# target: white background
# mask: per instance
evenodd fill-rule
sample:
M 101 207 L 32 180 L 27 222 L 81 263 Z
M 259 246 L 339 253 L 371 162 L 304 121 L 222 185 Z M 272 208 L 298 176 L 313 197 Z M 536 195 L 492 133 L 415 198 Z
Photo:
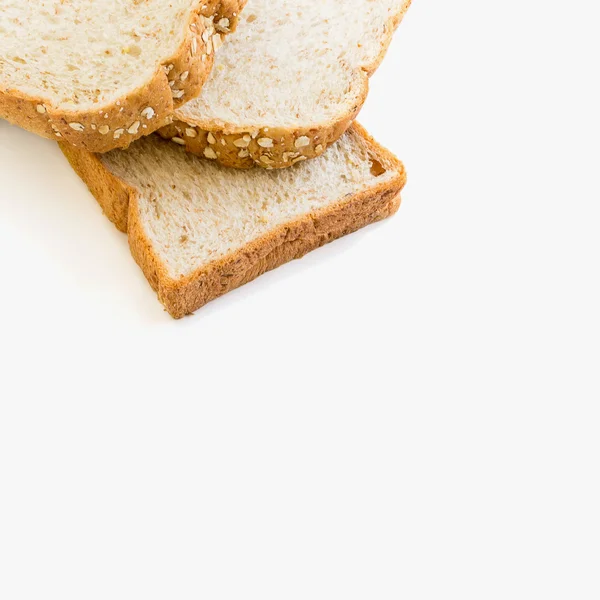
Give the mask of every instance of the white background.
M 373 85 L 360 121 L 405 162 L 410 178 L 399 215 L 278 270 L 175 323 L 164 311 L 128 252 L 126 238 L 110 224 L 53 144 L 0 122 L 0 597 L 4 600 L 299 599 L 597 599 L 600 595 L 600 285 L 600 125 L 598 5 L 590 0 L 497 2 L 478 0 L 415 0 Z

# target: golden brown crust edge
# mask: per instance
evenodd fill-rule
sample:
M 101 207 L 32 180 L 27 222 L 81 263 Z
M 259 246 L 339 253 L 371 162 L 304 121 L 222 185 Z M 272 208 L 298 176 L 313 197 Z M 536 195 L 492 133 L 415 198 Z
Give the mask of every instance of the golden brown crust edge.
M 156 253 L 146 234 L 139 215 L 138 205 L 139 197 L 137 190 L 109 172 L 97 156 L 61 143 L 60 148 L 98 201 L 106 215 L 120 230 L 128 233 L 129 243 L 132 254 L 163 305 L 174 318 L 180 318 L 194 312 L 212 300 L 255 279 L 266 272 L 302 256 L 327 243 L 394 214 L 400 206 L 400 193 L 406 182 L 406 174 L 402 163 L 389 151 L 380 145 L 358 124 L 354 122 L 350 131 L 362 139 L 374 160 L 397 172 L 394 178 L 339 202 L 314 214 L 306 215 L 276 228 L 264 236 L 251 242 L 234 253 L 197 270 L 189 276 L 173 279 Z
M 257 278 L 263 274 L 295 259 L 301 258 L 308 253 L 330 242 L 394 214 L 400 206 L 400 194 L 392 188 L 365 192 L 313 215 L 304 216 L 281 227 L 223 260 L 210 265 L 179 281 L 164 278 L 164 267 L 158 260 L 137 219 L 132 215 L 129 233 L 129 241 L 132 255 L 157 293 L 159 299 L 173 318 L 178 319 L 193 313 L 209 302 Z
M 361 92 L 357 103 L 348 113 L 333 121 L 306 128 L 282 128 L 266 127 L 250 130 L 231 125 L 215 125 L 208 121 L 186 121 L 178 119 L 176 113 L 173 122 L 159 129 L 158 133 L 166 139 L 170 139 L 186 148 L 189 152 L 211 160 L 215 160 L 227 167 L 247 169 L 257 165 L 269 169 L 287 168 L 299 162 L 320 156 L 328 147 L 339 139 L 357 117 L 367 98 L 369 90 L 369 77 L 377 70 L 384 58 L 395 32 L 409 8 L 413 0 L 405 0 L 399 11 L 388 22 L 379 55 L 373 63 L 363 66 L 357 76 Z
M 264 128 L 233 133 L 228 133 L 221 129 L 197 126 L 178 120 L 162 128 L 158 132 L 163 138 L 171 140 L 185 147 L 187 151 L 207 159 L 214 160 L 227 167 L 242 169 L 249 169 L 258 165 L 267 169 L 287 168 L 300 162 L 320 156 L 327 148 L 341 137 L 356 118 L 368 95 L 368 78 L 364 75 L 363 93 L 359 101 L 344 118 L 324 126 L 301 129 L 277 128 Z
M 394 15 L 387 24 L 386 32 L 382 41 L 381 51 L 375 61 L 369 65 L 362 67 L 369 77 L 378 69 L 386 55 L 393 38 L 395 32 L 398 28 L 411 5 L 412 0 L 405 0 L 399 12 Z
M 132 91 L 108 106 L 99 106 L 93 110 L 66 112 L 53 106 L 43 97 L 33 97 L 16 91 L 8 93 L 0 88 L 0 118 L 47 138 L 63 141 L 91 152 L 103 153 L 116 148 L 125 148 L 135 140 L 154 131 L 170 122 L 174 110 L 199 94 L 212 68 L 215 48 L 220 45 L 221 35 L 235 29 L 238 16 L 247 0 L 213 0 L 201 4 L 191 15 L 184 41 L 174 55 L 161 64 L 148 84 Z M 211 23 L 213 15 L 215 26 Z
M 101 207 L 108 219 L 123 233 L 127 233 L 128 216 L 131 197 L 137 194 L 136 189 L 127 184 L 104 167 L 98 155 L 75 147 L 66 143 L 59 143 L 60 148 L 74 170 L 84 182 Z

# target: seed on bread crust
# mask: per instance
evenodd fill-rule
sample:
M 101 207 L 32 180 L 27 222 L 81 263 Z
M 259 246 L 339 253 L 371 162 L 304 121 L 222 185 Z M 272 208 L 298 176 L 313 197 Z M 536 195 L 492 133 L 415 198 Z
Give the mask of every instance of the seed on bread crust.
M 264 148 L 272 148 L 273 146 L 273 140 L 270 138 L 259 138 L 257 141 L 258 145 Z
M 299 156 L 299 152 L 284 152 L 282 156 L 284 162 L 287 163 L 291 161 L 293 159 Z
M 234 141 L 233 143 L 236 147 L 241 148 L 247 148 L 249 145 L 251 141 L 251 136 L 247 134 L 242 137 L 235 140 Z
M 75 122 L 71 122 L 73 123 L 69 123 L 69 127 L 74 130 L 80 132 L 84 131 L 85 127 L 81 123 Z
M 153 118 L 155 114 L 155 112 L 153 108 L 149 106 L 150 107 L 146 107 L 141 113 L 141 116 L 144 117 L 149 120 Z
M 310 145 L 310 138 L 306 136 L 300 136 L 295 142 L 295 147 L 297 148 L 301 148 L 306 147 Z
M 177 137 L 173 137 L 172 140 L 174 142 L 177 144 L 184 146 L 185 146 L 185 141 L 181 138 Z
M 210 147 L 206 147 L 204 151 L 204 156 L 209 159 L 215 160 L 217 159 L 217 155 L 215 151 Z

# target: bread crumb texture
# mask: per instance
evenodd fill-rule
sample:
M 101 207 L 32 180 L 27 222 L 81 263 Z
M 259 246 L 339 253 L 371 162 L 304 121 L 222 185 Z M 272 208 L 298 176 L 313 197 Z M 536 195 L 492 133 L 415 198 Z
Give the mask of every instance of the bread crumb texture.
M 155 138 L 144 138 L 134 144 L 126 151 L 115 151 L 101 156 L 101 161 L 110 172 L 138 191 L 138 218 L 148 240 L 172 279 L 176 279 L 237 251 L 275 228 L 307 214 L 315 213 L 343 199 L 397 178 L 401 167 L 394 157 L 376 154 L 360 134 L 350 131 L 325 154 L 314 161 L 304 162 L 290 169 L 269 171 L 261 169 L 239 170 L 225 168 L 213 161 L 205 161 L 187 153 L 180 146 Z

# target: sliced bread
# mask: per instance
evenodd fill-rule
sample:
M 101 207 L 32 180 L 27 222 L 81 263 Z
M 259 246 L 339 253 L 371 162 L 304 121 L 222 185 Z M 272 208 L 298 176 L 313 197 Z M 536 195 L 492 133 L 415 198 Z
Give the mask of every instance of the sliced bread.
M 249 0 L 240 21 L 237 32 L 229 37 L 217 56 L 215 66 L 200 96 L 177 109 L 173 123 L 160 131 L 161 135 L 183 145 L 191 152 L 231 167 L 248 168 L 257 165 L 268 168 L 282 168 L 319 155 L 343 134 L 363 106 L 368 92 L 368 78 L 381 62 L 395 30 L 410 4 L 409 0 Z
M 109 218 L 121 229 L 127 231 L 132 254 L 169 313 L 177 319 L 191 313 L 208 302 L 254 279 L 262 274 L 346 234 L 393 214 L 400 205 L 400 192 L 406 180 L 403 166 L 391 153 L 380 146 L 356 123 L 328 152 L 319 158 L 285 170 L 267 171 L 263 169 L 233 170 L 188 154 L 181 148 L 156 136 L 145 137 L 128 148 L 97 156 L 61 143 L 61 149 L 100 203 Z
M 0 0 L 0 117 L 45 137 L 63 140 L 91 151 L 100 152 L 129 145 L 132 141 L 155 130 L 167 122 L 175 108 L 198 95 L 212 67 L 215 47 L 221 44 L 221 34 L 233 30 L 245 0 L 107 0 L 98 3 L 88 0 Z

